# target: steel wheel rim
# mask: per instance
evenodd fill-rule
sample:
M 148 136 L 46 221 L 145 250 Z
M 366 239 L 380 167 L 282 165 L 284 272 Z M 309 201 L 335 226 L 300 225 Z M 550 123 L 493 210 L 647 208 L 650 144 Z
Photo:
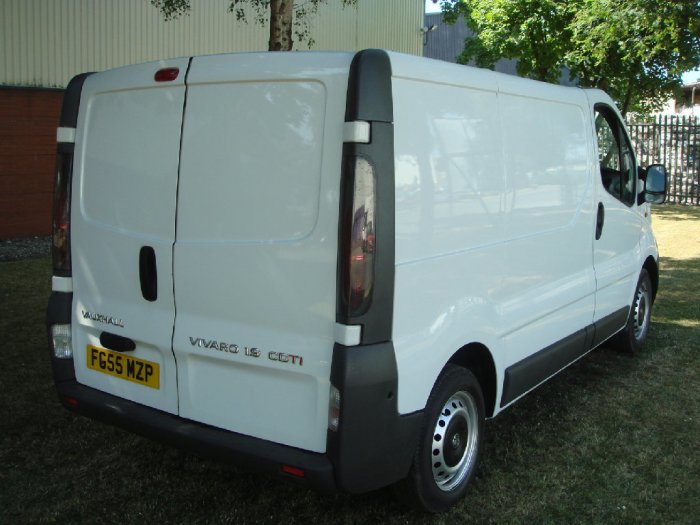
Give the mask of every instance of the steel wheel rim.
M 437 419 L 433 433 L 431 453 L 433 479 L 440 490 L 447 492 L 452 490 L 463 482 L 473 467 L 476 457 L 479 430 L 478 423 L 478 412 L 475 400 L 470 394 L 464 391 L 459 391 L 451 396 L 443 406 Z
M 639 341 L 643 339 L 646 334 L 648 328 L 650 315 L 650 296 L 647 283 L 646 281 L 642 281 L 637 291 L 634 304 L 633 320 L 634 322 L 634 334 L 635 340 Z

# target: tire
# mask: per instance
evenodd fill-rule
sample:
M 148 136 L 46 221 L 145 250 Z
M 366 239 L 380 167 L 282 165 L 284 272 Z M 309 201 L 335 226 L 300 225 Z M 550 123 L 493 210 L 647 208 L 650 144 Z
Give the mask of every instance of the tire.
M 652 285 L 650 277 L 646 269 L 642 269 L 635 292 L 627 323 L 624 329 L 615 336 L 614 341 L 614 346 L 623 351 L 631 353 L 635 353 L 641 350 L 645 344 L 649 329 L 653 297 Z
M 482 447 L 484 424 L 484 404 L 483 395 L 478 381 L 470 371 L 454 365 L 448 364 L 437 380 L 427 404 L 418 447 L 414 455 L 412 466 L 407 477 L 395 486 L 395 493 L 400 500 L 417 509 L 432 513 L 441 512 L 458 503 L 464 496 L 475 473 Z

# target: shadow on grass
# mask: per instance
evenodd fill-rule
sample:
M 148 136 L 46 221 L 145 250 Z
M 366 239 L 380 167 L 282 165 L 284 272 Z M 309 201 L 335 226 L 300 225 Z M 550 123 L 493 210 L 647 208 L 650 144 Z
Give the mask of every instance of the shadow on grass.
M 690 220 L 700 221 L 700 205 L 689 206 L 673 204 L 664 204 L 662 205 L 654 205 L 652 208 L 652 214 L 669 220 L 685 221 Z

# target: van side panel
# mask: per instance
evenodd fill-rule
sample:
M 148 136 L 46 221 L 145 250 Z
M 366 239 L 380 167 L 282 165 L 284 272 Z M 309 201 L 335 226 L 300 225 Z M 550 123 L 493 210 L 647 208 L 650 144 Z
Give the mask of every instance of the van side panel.
M 402 414 L 423 408 L 437 375 L 451 355 L 470 342 L 482 343 L 492 352 L 498 377 L 498 401 L 506 368 L 588 326 L 593 320 L 595 281 L 592 265 L 593 229 L 591 175 L 585 96 L 577 91 L 515 79 L 511 86 L 508 78 L 469 68 L 442 79 L 443 66 L 437 65 L 419 75 L 439 81 L 435 84 L 409 79 L 411 69 L 395 64 L 394 87 L 397 173 L 396 300 L 394 339 L 400 375 L 399 406 Z M 414 133 L 414 129 L 428 129 L 425 135 Z M 405 383 L 412 384 L 411 390 L 400 388 Z
M 287 56 L 242 54 L 193 58 L 189 76 L 183 136 L 174 262 L 176 319 L 173 347 L 177 359 L 180 416 L 239 433 L 316 452 L 325 452 L 330 368 L 334 342 L 337 238 L 343 119 L 350 59 L 349 55 Z
M 585 329 L 592 323 L 595 304 L 595 277 L 592 261 L 594 194 L 590 156 L 592 148 L 588 132 L 590 124 L 584 94 L 576 90 L 549 90 L 547 84 L 532 93 L 507 78 L 500 80 L 500 115 L 504 141 L 504 156 L 507 176 L 506 237 L 509 255 L 505 256 L 504 281 L 499 301 L 503 324 L 504 356 L 503 363 L 506 368 L 545 348 L 551 348 L 550 367 L 533 364 L 510 370 L 509 379 L 519 378 L 524 389 L 509 391 L 510 399 L 502 401 L 502 407 L 591 349 Z
M 437 376 L 450 356 L 468 342 L 479 341 L 495 352 L 500 349 L 500 321 L 494 296 L 500 287 L 503 261 L 495 254 L 504 235 L 505 182 L 499 124 L 495 114 L 497 101 L 495 80 L 475 69 L 475 75 L 456 79 L 461 85 L 436 84 L 397 76 L 394 63 L 393 89 L 395 113 L 396 213 L 396 255 L 395 306 L 393 336 L 399 373 L 399 412 L 408 413 L 423 408 Z

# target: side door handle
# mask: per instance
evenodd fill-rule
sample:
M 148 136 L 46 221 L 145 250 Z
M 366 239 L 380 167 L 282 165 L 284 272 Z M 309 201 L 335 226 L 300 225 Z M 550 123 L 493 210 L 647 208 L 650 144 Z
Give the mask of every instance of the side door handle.
M 145 300 L 153 302 L 157 299 L 157 274 L 156 257 L 154 249 L 149 246 L 143 246 L 140 251 L 139 258 L 139 268 L 140 282 L 142 294 Z
M 598 240 L 601 238 L 603 229 L 605 213 L 604 206 L 602 202 L 598 203 L 597 217 L 596 230 L 595 239 Z

